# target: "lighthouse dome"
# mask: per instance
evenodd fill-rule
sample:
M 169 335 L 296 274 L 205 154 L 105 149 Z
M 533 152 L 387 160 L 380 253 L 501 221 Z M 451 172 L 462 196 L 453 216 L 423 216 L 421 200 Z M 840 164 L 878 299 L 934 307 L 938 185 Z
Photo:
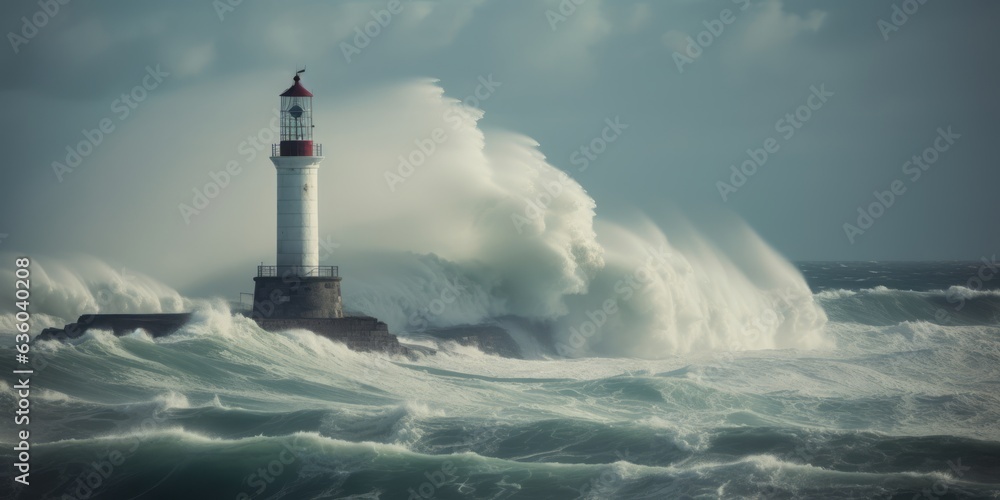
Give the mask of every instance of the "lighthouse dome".
M 282 93 L 279 95 L 282 97 L 311 97 L 314 95 L 306 89 L 300 82 L 300 78 L 297 73 L 293 79 L 294 84 Z

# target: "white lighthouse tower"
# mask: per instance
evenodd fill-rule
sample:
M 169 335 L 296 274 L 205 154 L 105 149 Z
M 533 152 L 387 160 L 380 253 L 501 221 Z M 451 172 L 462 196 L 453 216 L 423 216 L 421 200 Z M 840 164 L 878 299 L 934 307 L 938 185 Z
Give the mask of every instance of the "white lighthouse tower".
M 295 73 L 292 86 L 280 94 L 280 143 L 273 145 L 271 159 L 277 171 L 277 211 L 276 266 L 259 266 L 254 295 L 255 310 L 265 316 L 279 318 L 321 318 L 342 317 L 340 282 L 336 266 L 320 266 L 319 257 L 318 211 L 318 170 L 323 158 L 321 145 L 313 142 L 312 95 L 300 82 L 302 70 Z
M 280 95 L 280 144 L 273 146 L 271 159 L 277 171 L 277 270 L 279 275 L 288 272 L 301 276 L 316 275 L 319 265 L 318 241 L 318 168 L 323 159 L 321 145 L 313 143 L 312 102 L 313 95 L 301 85 L 299 71 L 295 74 L 293 85 Z

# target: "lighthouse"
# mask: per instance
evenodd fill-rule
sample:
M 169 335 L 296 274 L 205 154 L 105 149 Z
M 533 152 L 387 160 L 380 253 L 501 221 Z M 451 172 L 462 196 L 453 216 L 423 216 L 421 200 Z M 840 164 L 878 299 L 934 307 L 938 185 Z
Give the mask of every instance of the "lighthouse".
M 319 260 L 318 203 L 318 169 L 324 159 L 321 145 L 313 141 L 312 95 L 301 83 L 301 70 L 294 75 L 293 84 L 280 94 L 280 143 L 272 145 L 271 159 L 277 174 L 277 204 L 276 265 L 260 265 L 255 280 L 254 303 L 254 314 L 270 318 L 338 318 L 343 317 L 338 269 L 334 266 L 322 266 Z
M 279 272 L 289 271 L 304 277 L 315 273 L 319 265 L 318 242 L 318 170 L 323 159 L 321 145 L 313 142 L 312 105 L 312 94 L 301 84 L 299 72 L 293 78 L 294 84 L 280 95 L 280 143 L 272 146 L 271 160 L 277 170 L 277 266 Z

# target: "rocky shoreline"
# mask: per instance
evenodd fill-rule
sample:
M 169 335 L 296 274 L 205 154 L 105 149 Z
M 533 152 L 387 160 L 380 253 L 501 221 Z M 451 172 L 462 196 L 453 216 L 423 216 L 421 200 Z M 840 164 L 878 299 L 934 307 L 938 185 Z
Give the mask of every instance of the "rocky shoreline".
M 110 330 L 117 336 L 125 335 L 141 328 L 154 337 L 162 337 L 174 333 L 190 321 L 192 313 L 174 313 L 170 314 L 89 314 L 80 316 L 76 322 L 68 324 L 61 328 L 46 328 L 36 337 L 34 341 L 55 340 L 63 341 L 80 337 L 90 329 L 103 330 Z
M 387 324 L 373 317 L 365 316 L 349 316 L 342 318 L 253 318 L 262 329 L 273 332 L 295 329 L 305 329 L 334 341 L 343 343 L 352 350 L 363 352 L 381 352 L 414 358 L 416 354 L 435 354 L 436 349 L 400 343 L 398 337 L 390 333 Z M 45 328 L 34 340 L 39 341 L 76 339 L 91 329 L 112 331 L 115 336 L 126 335 L 138 329 L 142 329 L 154 337 L 163 337 L 176 332 L 191 320 L 192 312 L 161 314 L 89 314 L 80 316 L 76 322 L 68 324 L 61 328 Z M 513 358 L 522 358 L 521 352 L 517 344 L 504 329 L 494 325 L 468 325 L 423 332 L 425 337 L 438 341 L 452 341 L 461 345 L 477 347 L 484 353 Z

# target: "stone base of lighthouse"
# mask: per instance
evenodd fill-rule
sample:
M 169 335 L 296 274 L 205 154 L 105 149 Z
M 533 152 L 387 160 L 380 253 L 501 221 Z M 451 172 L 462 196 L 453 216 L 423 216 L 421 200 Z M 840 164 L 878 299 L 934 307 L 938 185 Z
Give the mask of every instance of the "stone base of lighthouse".
M 330 277 L 301 277 L 297 276 L 281 277 L 257 276 L 255 280 L 253 317 L 269 319 L 334 318 L 343 318 L 341 290 L 341 278 L 336 276 Z
M 305 329 L 334 341 L 343 343 L 353 350 L 382 352 L 414 357 L 412 349 L 400 344 L 396 336 L 389 333 L 387 325 L 376 318 L 365 316 L 344 317 L 341 296 L 341 278 L 337 276 L 259 276 L 255 277 L 254 308 L 250 316 L 261 328 L 268 331 L 277 332 L 293 329 Z M 424 352 L 434 353 L 433 349 L 423 349 Z

